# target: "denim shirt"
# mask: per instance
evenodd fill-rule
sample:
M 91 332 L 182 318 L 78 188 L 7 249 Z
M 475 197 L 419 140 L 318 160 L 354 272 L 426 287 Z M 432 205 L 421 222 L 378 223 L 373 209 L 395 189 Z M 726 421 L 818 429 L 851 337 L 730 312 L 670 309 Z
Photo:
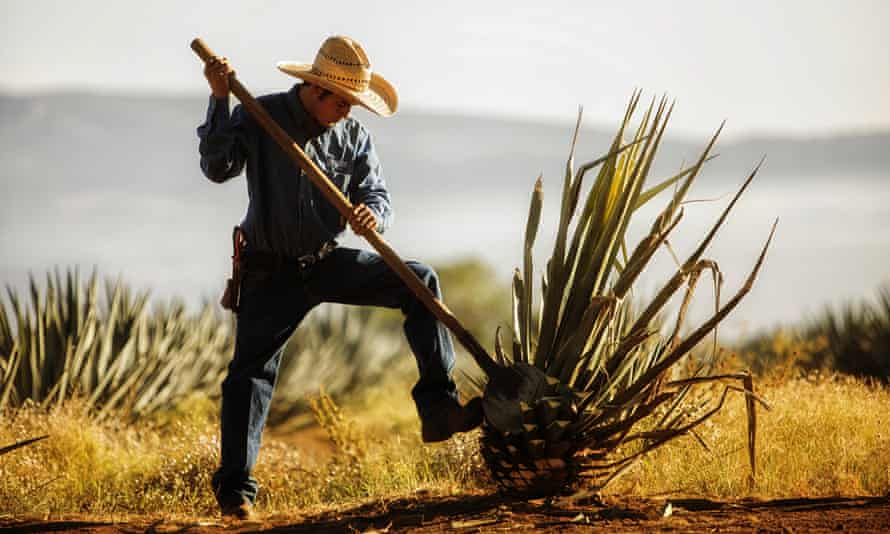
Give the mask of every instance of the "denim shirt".
M 205 123 L 198 127 L 200 162 L 203 173 L 212 181 L 221 183 L 240 174 L 245 166 L 249 200 L 246 214 L 241 224 L 251 248 L 293 257 L 316 252 L 324 242 L 334 239 L 345 230 L 345 221 L 289 156 L 262 129 L 240 104 L 230 114 L 228 98 L 216 99 L 211 95 Z M 364 203 L 375 213 L 380 233 L 389 227 L 392 220 L 392 208 L 378 158 L 369 133 L 355 118 L 347 117 L 329 128 L 323 128 L 306 112 L 298 96 L 299 82 L 287 92 L 261 96 L 258 100 L 274 119 L 349 199 L 354 204 Z

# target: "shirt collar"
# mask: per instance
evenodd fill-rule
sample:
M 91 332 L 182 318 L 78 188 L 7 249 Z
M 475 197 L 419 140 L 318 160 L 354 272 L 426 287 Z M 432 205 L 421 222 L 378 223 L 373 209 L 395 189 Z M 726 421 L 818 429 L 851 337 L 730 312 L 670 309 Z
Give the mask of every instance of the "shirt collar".
M 297 83 L 288 91 L 286 100 L 288 109 L 295 123 L 310 139 L 319 136 L 328 129 L 318 123 L 305 109 L 299 97 L 298 91 L 303 84 Z

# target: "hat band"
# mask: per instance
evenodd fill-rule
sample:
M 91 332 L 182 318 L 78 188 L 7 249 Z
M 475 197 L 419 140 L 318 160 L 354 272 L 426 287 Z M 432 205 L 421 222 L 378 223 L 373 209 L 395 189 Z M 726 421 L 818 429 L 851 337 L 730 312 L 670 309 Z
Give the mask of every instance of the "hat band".
M 340 85 L 342 85 L 356 92 L 363 92 L 367 90 L 369 86 L 369 80 L 336 75 L 329 72 L 324 72 L 314 66 L 313 67 L 310 72 L 315 75 L 324 78 Z

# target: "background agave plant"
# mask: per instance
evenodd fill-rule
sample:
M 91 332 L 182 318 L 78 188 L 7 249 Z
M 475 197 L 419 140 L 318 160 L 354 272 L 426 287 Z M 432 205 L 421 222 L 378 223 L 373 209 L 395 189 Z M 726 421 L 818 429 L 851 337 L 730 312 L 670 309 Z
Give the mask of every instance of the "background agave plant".
M 762 333 L 741 343 L 737 349 L 756 371 L 763 371 L 780 366 L 787 368 L 795 366 L 805 370 L 825 369 L 860 377 L 876 379 L 890 384 L 890 283 L 878 288 L 874 297 L 832 308 L 827 308 L 819 315 L 804 322 L 796 328 L 784 328 Z
M 273 426 L 279 425 L 300 426 L 312 421 L 308 399 L 323 390 L 326 395 L 342 398 L 380 380 L 389 374 L 393 365 L 407 350 L 400 331 L 400 324 L 389 321 L 373 308 L 348 306 L 323 306 L 313 312 L 299 328 L 289 342 L 282 360 L 269 422 Z
M 827 309 L 804 330 L 801 335 L 805 339 L 819 340 L 818 347 L 811 356 L 813 360 L 812 365 L 818 367 L 829 367 L 850 375 L 876 378 L 886 383 L 890 382 L 890 284 L 880 288 L 874 302 L 866 301 L 845 305 L 836 310 Z
M 99 420 L 113 414 L 134 418 L 172 407 L 186 396 L 197 394 L 217 398 L 233 350 L 235 325 L 213 304 L 207 304 L 196 314 L 188 313 L 182 302 L 161 303 L 150 310 L 148 291 L 136 295 L 123 281 L 104 283 L 104 299 L 96 272 L 82 283 L 77 270 L 68 270 L 63 277 L 58 271 L 48 274 L 44 291 L 31 279 L 30 306 L 25 306 L 14 292 L 8 291 L 9 307 L 0 304 L 0 410 L 30 401 L 46 407 L 57 406 L 74 396 L 84 399 L 87 407 Z M 376 382 L 403 348 L 400 335 L 386 335 L 394 326 L 365 308 L 330 308 L 313 312 L 290 341 L 282 360 L 271 423 L 280 423 L 300 413 L 310 416 L 305 398 L 323 388 L 337 398 Z M 368 336 L 367 329 L 378 331 Z
M 637 311 L 631 308 L 632 285 L 681 220 L 683 199 L 708 157 L 720 131 L 715 134 L 694 165 L 648 189 L 643 188 L 671 112 L 665 100 L 649 107 L 628 144 L 623 141 L 641 95 L 637 91 L 631 99 L 622 122 L 607 155 L 574 169 L 574 151 L 581 119 L 580 112 L 565 173 L 560 217 L 554 248 L 541 281 L 542 296 L 536 309 L 534 304 L 532 251 L 541 214 L 542 188 L 540 177 L 535 185 L 526 229 L 522 269 L 514 274 L 512 350 L 509 355 L 496 335 L 496 352 L 501 364 L 514 372 L 490 377 L 484 392 L 485 419 L 480 450 L 495 479 L 504 490 L 526 494 L 551 494 L 573 487 L 584 477 L 598 490 L 650 450 L 692 430 L 720 409 L 728 391 L 741 388 L 746 394 L 749 417 L 749 454 L 753 477 L 755 424 L 753 384 L 749 375 L 714 375 L 708 361 L 693 363 L 690 374 L 682 379 L 671 376 L 677 365 L 734 308 L 751 287 L 764 258 L 772 232 L 745 284 L 731 300 L 717 309 L 712 317 L 684 336 L 684 317 L 701 274 L 711 271 L 719 294 L 720 272 L 716 262 L 703 258 L 704 251 L 757 170 L 751 174 L 706 236 L 651 301 Z M 625 240 L 630 219 L 640 206 L 672 186 L 676 189 L 648 231 L 629 255 Z M 669 299 L 683 287 L 684 297 L 669 332 L 661 332 L 656 317 L 663 312 Z M 583 180 L 588 172 L 599 169 L 584 202 L 580 203 Z M 699 386 L 728 381 L 721 394 Z
M 56 271 L 54 275 L 47 275 L 45 293 L 41 293 L 35 281 L 31 279 L 31 308 L 23 307 L 17 295 L 9 290 L 10 312 L 4 305 L 0 308 L 0 409 L 21 404 L 27 399 L 45 406 L 58 405 L 72 396 L 81 396 L 100 419 L 113 412 L 136 416 L 154 411 L 194 392 L 217 390 L 226 366 L 222 355 L 231 353 L 232 341 L 230 325 L 208 304 L 195 316 L 188 315 L 182 302 L 159 306 L 151 313 L 148 307 L 148 293 L 134 294 L 122 281 L 105 283 L 105 301 L 100 300 L 98 276 L 94 273 L 82 286 L 78 270 L 69 270 L 64 278 Z

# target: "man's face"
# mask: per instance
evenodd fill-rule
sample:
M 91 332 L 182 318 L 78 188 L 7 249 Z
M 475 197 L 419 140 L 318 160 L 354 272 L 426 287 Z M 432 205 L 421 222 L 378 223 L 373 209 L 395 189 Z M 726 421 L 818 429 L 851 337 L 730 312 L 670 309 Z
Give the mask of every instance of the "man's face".
M 314 117 L 319 124 L 325 127 L 330 127 L 338 122 L 348 116 L 351 109 L 351 102 L 334 93 L 327 94 L 324 98 L 321 98 L 321 90 L 317 87 L 313 87 L 315 94 L 315 101 Z

